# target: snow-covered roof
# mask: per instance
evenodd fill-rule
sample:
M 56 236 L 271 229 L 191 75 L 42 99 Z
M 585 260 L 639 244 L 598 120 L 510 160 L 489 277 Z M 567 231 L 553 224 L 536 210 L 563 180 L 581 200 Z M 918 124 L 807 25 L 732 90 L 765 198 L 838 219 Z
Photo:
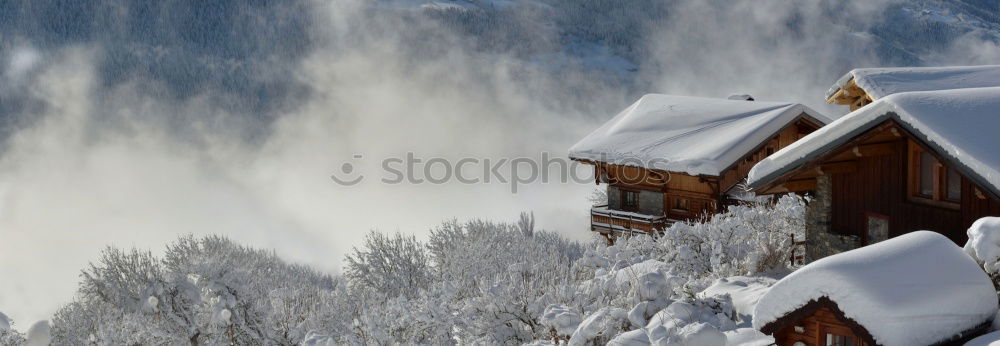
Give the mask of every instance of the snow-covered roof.
M 1000 196 L 1000 151 L 995 149 L 1000 146 L 1000 87 L 901 93 L 891 95 L 848 114 L 767 157 L 752 168 L 748 176 L 748 185 L 752 188 L 758 188 L 809 162 L 827 152 L 836 148 L 886 120 L 892 119 L 920 138 L 940 156 L 978 185 Z
M 803 105 L 794 103 L 749 101 L 655 94 L 647 94 L 618 114 L 609 121 L 574 145 L 569 152 L 570 158 L 685 173 L 692 175 L 717 175 L 803 114 L 819 125 L 828 121 L 826 117 Z
M 759 330 L 814 300 L 825 297 L 833 301 L 845 315 L 865 328 L 878 344 L 890 346 L 897 345 L 927 345 L 950 339 L 958 333 L 974 328 L 991 319 L 997 310 L 997 294 L 990 279 L 977 264 L 949 239 L 937 233 L 919 230 L 875 244 L 821 259 L 794 272 L 776 283 L 759 301 L 754 311 L 753 326 Z
M 965 343 L 964 346 L 1000 346 L 1000 331 L 995 331 L 977 337 Z
M 905 92 L 988 87 L 1000 86 L 1000 65 L 986 65 L 980 66 L 922 67 L 872 68 L 861 68 L 852 70 L 840 78 L 826 93 L 827 100 L 853 79 L 856 84 L 875 100 L 893 94 Z

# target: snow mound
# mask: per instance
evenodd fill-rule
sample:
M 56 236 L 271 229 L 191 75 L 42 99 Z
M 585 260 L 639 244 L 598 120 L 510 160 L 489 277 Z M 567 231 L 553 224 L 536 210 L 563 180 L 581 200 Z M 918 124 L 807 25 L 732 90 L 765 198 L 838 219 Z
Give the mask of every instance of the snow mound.
M 762 296 L 767 293 L 776 280 L 763 277 L 746 277 L 738 276 L 718 279 L 700 294 L 704 296 L 719 296 L 728 294 L 732 300 L 734 308 L 739 316 L 746 321 L 750 321 L 755 307 Z M 749 327 L 748 323 L 745 327 Z
M 651 318 L 645 329 L 649 342 L 655 345 L 659 345 L 724 346 L 727 341 L 726 335 L 720 331 L 717 327 L 705 322 L 715 317 L 705 310 L 686 302 L 675 302 Z
M 49 322 L 46 320 L 42 320 L 37 322 L 30 327 L 27 334 L 26 346 L 47 346 L 51 344 L 51 328 Z
M 722 346 L 727 344 L 727 336 L 711 325 L 706 323 L 696 322 L 684 326 L 678 331 L 676 339 L 671 342 L 666 343 L 666 345 L 679 345 L 702 346 L 710 346 L 715 345 Z
M 593 344 L 593 340 L 599 336 L 604 335 L 614 335 L 619 333 L 621 328 L 627 321 L 627 312 L 621 308 L 605 307 L 592 314 L 582 321 L 572 335 L 569 341 L 568 345 L 586 345 Z
M 894 120 L 919 138 L 925 138 L 925 142 L 960 171 L 979 185 L 1000 195 L 1000 151 L 996 150 L 1000 140 L 996 133 L 1000 123 L 1000 87 L 986 88 L 902 93 L 891 95 L 846 115 L 784 148 L 755 165 L 748 175 L 748 185 L 752 188 L 757 188 L 843 144 L 860 134 L 887 120 Z
M 581 322 L 581 316 L 575 311 L 570 308 L 560 305 L 550 305 L 545 310 L 540 320 L 540 323 L 553 329 L 555 329 L 558 335 L 572 335 Z
M 638 329 L 620 334 L 608 342 L 607 346 L 639 346 L 650 345 L 649 339 L 645 331 L 641 329 Z
M 306 334 L 305 338 L 301 344 L 303 346 L 333 346 L 338 345 L 333 337 L 323 334 L 311 331 Z
M 833 301 L 845 315 L 866 328 L 879 345 L 925 345 L 947 340 L 961 332 L 977 326 L 991 319 L 997 310 L 997 295 L 989 278 L 971 258 L 944 236 L 930 231 L 917 231 L 879 243 L 818 260 L 796 271 L 779 281 L 761 298 L 754 311 L 753 326 L 760 330 L 781 317 L 802 307 L 811 301 L 826 297 Z
M 969 239 L 963 249 L 974 259 L 981 264 L 986 272 L 991 273 L 996 273 L 1000 268 L 1000 217 L 984 217 L 973 223 L 967 231 Z
M 840 78 L 826 93 L 826 98 L 830 97 L 851 80 L 876 100 L 892 94 L 915 91 L 923 91 L 991 87 L 1000 87 L 1000 65 L 986 65 L 982 66 L 919 67 L 879 68 L 861 68 L 852 70 Z
M 597 270 L 598 274 L 593 279 L 585 281 L 580 284 L 581 289 L 588 292 L 599 291 L 629 291 L 634 290 L 638 298 L 643 301 L 649 301 L 664 297 L 669 297 L 675 289 L 683 285 L 684 280 L 670 273 L 671 267 L 664 262 L 652 259 L 608 271 L 602 269 Z
M 692 174 L 720 175 L 721 171 L 734 163 L 768 138 L 803 114 L 820 123 L 826 123 L 828 118 L 800 104 L 790 103 L 733 100 L 656 94 L 647 94 L 599 128 L 574 145 L 569 152 L 570 158 Z
M 10 321 L 8 317 L 0 311 L 0 331 L 5 331 L 10 330 Z
M 727 339 L 727 346 L 767 346 L 774 345 L 775 341 L 773 337 L 766 335 L 755 329 L 751 328 L 741 328 L 734 330 L 725 332 Z

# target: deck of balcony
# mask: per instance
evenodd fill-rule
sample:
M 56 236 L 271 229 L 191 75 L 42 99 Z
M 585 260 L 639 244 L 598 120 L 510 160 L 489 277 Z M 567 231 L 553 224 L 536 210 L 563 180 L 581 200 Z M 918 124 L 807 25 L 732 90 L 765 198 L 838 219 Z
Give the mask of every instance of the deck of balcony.
M 616 236 L 622 233 L 630 234 L 637 233 L 645 233 L 650 234 L 656 231 L 661 231 L 666 227 L 672 224 L 675 220 L 668 219 L 665 215 L 649 215 L 625 211 L 608 209 L 607 205 L 598 205 L 591 208 L 591 227 L 592 231 L 601 233 L 610 236 Z

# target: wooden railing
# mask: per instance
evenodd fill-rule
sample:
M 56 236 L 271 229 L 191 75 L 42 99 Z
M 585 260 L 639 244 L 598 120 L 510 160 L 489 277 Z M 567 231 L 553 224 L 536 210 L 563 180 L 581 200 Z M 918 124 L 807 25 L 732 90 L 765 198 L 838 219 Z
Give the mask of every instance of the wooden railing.
M 672 222 L 662 215 L 657 216 L 653 215 L 648 215 L 631 212 L 607 209 L 607 205 L 599 205 L 593 207 L 591 211 L 591 227 L 593 231 L 609 234 L 642 232 L 651 233 L 655 230 L 661 231 Z
M 794 234 L 790 235 L 791 239 L 791 243 L 792 249 L 789 261 L 789 266 L 793 268 L 799 267 L 805 264 L 806 246 L 806 242 L 803 240 L 796 240 Z

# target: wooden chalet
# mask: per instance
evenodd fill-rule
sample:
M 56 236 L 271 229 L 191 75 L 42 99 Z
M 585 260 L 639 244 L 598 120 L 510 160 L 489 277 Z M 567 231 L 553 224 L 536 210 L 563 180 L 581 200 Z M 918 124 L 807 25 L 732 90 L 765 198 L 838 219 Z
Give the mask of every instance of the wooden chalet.
M 827 103 L 849 105 L 852 112 L 881 98 L 896 93 L 916 91 L 946 90 L 964 88 L 993 87 L 1000 86 L 1000 65 L 978 66 L 928 67 L 874 68 L 862 68 L 853 70 L 841 77 L 836 84 L 829 89 L 826 95 Z
M 1000 88 L 972 88 L 951 90 L 901 93 L 882 98 L 833 122 L 789 147 L 761 161 L 750 173 L 747 185 L 759 194 L 808 193 L 815 197 L 808 210 L 806 245 L 810 260 L 918 230 L 933 230 L 946 236 L 959 245 L 967 240 L 965 230 L 980 217 L 1000 215 L 1000 151 L 1000 137 L 995 133 L 1000 127 Z
M 748 171 L 758 161 L 819 128 L 827 121 L 825 117 L 800 104 L 650 94 L 644 96 L 570 149 L 570 158 L 594 166 L 597 184 L 607 183 L 608 204 L 595 206 L 591 209 L 591 229 L 610 239 L 622 232 L 653 232 L 679 220 L 693 220 L 714 213 L 723 206 L 734 201 L 733 194 L 745 192 L 741 185 Z
M 893 345 L 908 346 L 935 345 L 959 345 L 988 331 L 998 305 L 992 281 L 980 267 L 956 245 L 938 233 L 926 231 L 912 233 L 874 245 L 828 257 L 805 266 L 777 282 L 759 300 L 753 311 L 753 326 L 764 334 L 773 336 L 777 346 L 824 346 L 828 345 L 855 346 Z

